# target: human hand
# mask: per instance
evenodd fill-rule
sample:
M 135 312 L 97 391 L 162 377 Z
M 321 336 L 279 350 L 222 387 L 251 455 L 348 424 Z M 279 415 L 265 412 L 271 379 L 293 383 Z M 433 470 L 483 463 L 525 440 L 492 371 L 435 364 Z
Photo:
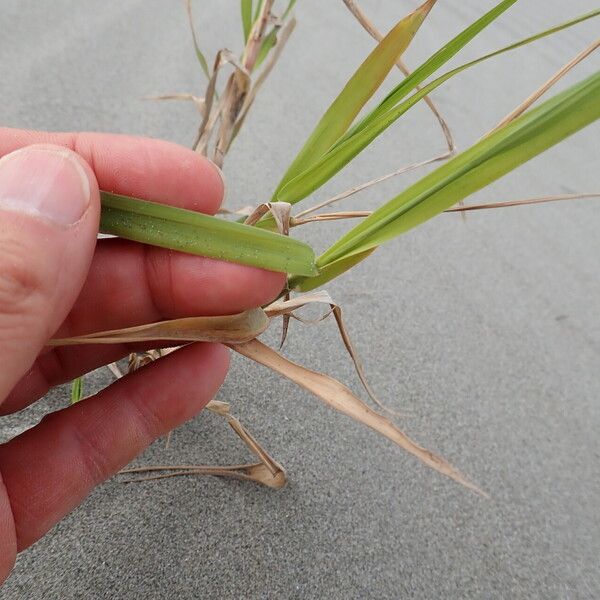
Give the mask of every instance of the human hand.
M 124 345 L 69 347 L 50 349 L 44 346 L 51 336 L 68 337 L 101 330 L 113 329 L 184 316 L 230 314 L 265 303 L 277 295 L 285 280 L 282 274 L 171 252 L 118 239 L 96 240 L 100 211 L 99 188 L 213 214 L 222 202 L 223 184 L 218 171 L 209 161 L 181 147 L 163 141 L 102 134 L 47 134 L 0 128 L 0 253 L 0 415 L 18 411 L 42 397 L 48 389 L 129 354 L 133 346 Z M 219 344 L 192 344 L 119 381 L 89 399 L 49 415 L 36 426 L 0 446 L 0 583 L 10 573 L 17 553 L 35 542 L 77 505 L 100 483 L 128 463 L 156 438 L 197 414 L 218 390 L 228 369 L 228 351 Z

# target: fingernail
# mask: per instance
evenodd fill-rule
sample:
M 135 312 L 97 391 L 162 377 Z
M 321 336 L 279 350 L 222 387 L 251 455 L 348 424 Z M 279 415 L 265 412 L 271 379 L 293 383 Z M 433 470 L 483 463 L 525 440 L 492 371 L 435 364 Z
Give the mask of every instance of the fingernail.
M 90 186 L 88 177 L 82 166 L 68 149 L 36 146 L 31 146 L 16 151 L 0 159 L 0 209 L 22 213 L 49 221 L 62 226 L 68 226 L 80 220 L 90 204 Z

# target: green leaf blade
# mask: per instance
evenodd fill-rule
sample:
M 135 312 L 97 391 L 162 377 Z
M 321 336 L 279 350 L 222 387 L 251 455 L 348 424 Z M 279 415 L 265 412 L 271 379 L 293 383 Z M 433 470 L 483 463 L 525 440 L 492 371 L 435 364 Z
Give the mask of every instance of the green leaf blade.
M 264 61 L 273 47 L 274 47 L 277 41 L 277 29 L 273 28 L 264 38 L 262 42 L 259 50 L 254 68 L 258 69 Z
M 317 260 L 317 266 L 323 266 L 370 249 L 424 222 L 476 191 L 484 187 L 587 125 L 600 118 L 600 71 L 556 96 L 497 131 L 428 175 L 376 211 L 364 221 L 346 234 Z
M 196 34 L 193 17 L 192 10 L 192 0 L 187 0 L 186 5 L 190 30 L 191 31 L 194 48 L 197 59 L 206 78 L 210 80 L 210 71 L 205 57 L 200 48 Z
M 308 277 L 300 276 L 289 277 L 288 284 L 289 289 L 301 292 L 307 292 L 317 288 L 334 279 L 346 271 L 352 268 L 372 254 L 376 250 L 376 246 L 358 254 L 354 254 L 346 258 L 338 260 L 319 269 L 319 273 L 315 276 Z
M 83 398 L 84 392 L 84 381 L 83 377 L 78 377 L 71 382 L 71 394 L 70 401 L 72 405 L 78 402 Z
M 375 48 L 357 70 L 325 113 L 308 139 L 284 175 L 274 194 L 274 199 L 285 184 L 308 167 L 321 156 L 344 134 L 364 105 L 379 87 L 394 65 L 408 46 L 434 4 L 437 0 L 428 0 L 397 24 Z
M 473 39 L 512 6 L 518 0 L 503 0 L 447 43 L 397 85 L 384 99 L 380 104 L 363 119 L 347 132 L 337 143 L 341 142 L 367 126 L 370 122 L 390 109 L 430 76 L 437 71 L 469 43 Z
M 258 19 L 264 4 L 264 0 L 258 0 L 252 17 L 252 25 Z
M 139 200 L 106 192 L 101 192 L 102 207 L 100 229 L 104 233 L 143 243 L 179 251 L 296 275 L 313 275 L 317 273 L 313 251 L 307 244 L 282 235 L 195 212 L 161 204 Z
M 319 160 L 308 169 L 291 180 L 279 193 L 278 197 L 281 202 L 296 203 L 323 185 L 343 168 L 399 118 L 422 99 L 444 83 L 456 75 L 474 66 L 499 55 L 516 49 L 589 19 L 600 15 L 600 10 L 596 10 L 562 24 L 558 25 L 478 58 L 462 65 L 442 75 L 423 87 L 409 98 L 401 102 L 387 111 L 369 120 L 368 124 L 358 130 L 351 136 L 341 141 L 333 147 Z
M 245 43 L 247 42 L 252 27 L 253 21 L 253 0 L 241 0 L 241 18 L 243 30 L 244 42 Z

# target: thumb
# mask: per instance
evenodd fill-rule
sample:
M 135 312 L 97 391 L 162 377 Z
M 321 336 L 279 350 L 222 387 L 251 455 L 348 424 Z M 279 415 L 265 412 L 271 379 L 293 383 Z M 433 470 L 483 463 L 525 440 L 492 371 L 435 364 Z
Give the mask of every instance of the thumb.
M 75 153 L 59 146 L 35 145 L 26 147 L 3 157 L 0 162 L 0 403 L 4 399 L 18 380 L 29 370 L 43 346 L 62 323 L 75 301 L 87 275 L 97 237 L 100 207 L 98 185 L 89 165 Z

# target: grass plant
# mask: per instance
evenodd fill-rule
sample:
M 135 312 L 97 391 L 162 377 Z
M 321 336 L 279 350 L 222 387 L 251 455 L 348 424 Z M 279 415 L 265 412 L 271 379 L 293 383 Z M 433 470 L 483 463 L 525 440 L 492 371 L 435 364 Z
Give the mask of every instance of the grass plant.
M 273 190 L 270 200 L 251 208 L 210 217 L 164 205 L 102 192 L 102 232 L 139 242 L 288 273 L 288 285 L 279 299 L 270 305 L 238 315 L 182 319 L 63 340 L 53 340 L 53 345 L 164 340 L 179 344 L 198 340 L 221 341 L 242 355 L 269 368 L 305 388 L 334 409 L 377 431 L 434 469 L 475 491 L 481 491 L 447 462 L 415 443 L 396 426 L 369 386 L 345 326 L 339 305 L 324 291 L 313 291 L 372 255 L 375 250 L 409 230 L 446 211 L 466 211 L 596 197 L 594 192 L 467 206 L 461 205 L 466 198 L 600 118 L 600 70 L 541 103 L 537 102 L 554 84 L 600 46 L 600 40 L 593 41 L 471 147 L 457 155 L 450 128 L 429 95 L 469 68 L 534 43 L 600 15 L 600 9 L 579 16 L 443 72 L 444 66 L 490 25 L 509 11 L 518 13 L 517 0 L 502 0 L 453 38 L 440 44 L 440 48 L 411 73 L 401 58 L 436 5 L 436 0 L 427 0 L 381 35 L 355 0 L 343 0 L 350 11 L 378 43 L 329 106 Z M 200 125 L 192 147 L 221 166 L 257 95 L 280 55 L 295 26 L 294 1 L 284 2 L 276 15 L 274 0 L 241 0 L 240 11 L 244 48 L 239 55 L 221 49 L 210 67 L 203 53 L 193 24 L 191 0 L 187 4 L 196 58 L 207 79 L 205 95 L 168 94 L 159 99 L 193 101 L 200 112 Z M 404 167 L 295 213 L 295 206 L 309 197 L 349 164 L 381 134 L 423 100 L 439 123 L 448 148 L 444 154 Z M 337 322 L 343 342 L 368 393 L 378 407 L 371 408 L 337 380 L 294 363 L 257 339 L 273 319 L 283 317 L 283 344 L 289 321 L 304 305 L 322 303 Z M 212 402 L 208 409 L 224 417 L 259 460 L 256 464 L 216 467 L 185 465 L 127 470 L 150 478 L 188 474 L 213 474 L 251 480 L 279 489 L 286 482 L 285 471 L 232 415 L 224 402 Z M 436 162 L 444 163 L 373 211 L 319 211 L 387 178 Z M 296 226 L 339 219 L 359 220 L 317 257 L 311 247 L 289 236 Z M 373 108 L 365 112 L 367 104 L 395 67 L 403 72 L 403 78 Z M 131 369 L 161 354 L 157 352 L 131 358 Z M 232 70 L 223 86 L 217 82 L 227 64 Z M 74 386 L 73 400 L 81 399 L 81 381 Z

